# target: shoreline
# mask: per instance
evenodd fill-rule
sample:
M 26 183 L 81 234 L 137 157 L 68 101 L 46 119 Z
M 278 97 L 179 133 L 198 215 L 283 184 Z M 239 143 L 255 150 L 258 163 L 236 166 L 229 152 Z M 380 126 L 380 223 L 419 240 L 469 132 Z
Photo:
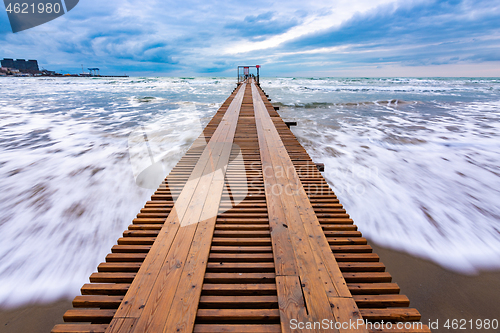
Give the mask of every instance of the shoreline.
M 495 319 L 500 320 L 500 289 L 497 284 L 500 279 L 500 271 L 484 272 L 474 276 L 469 276 L 449 271 L 431 262 L 400 252 L 381 247 L 370 243 L 374 250 L 380 257 L 380 261 L 386 265 L 386 270 L 393 276 L 393 281 L 401 287 L 401 294 L 407 295 L 410 300 L 410 307 L 416 308 L 422 315 L 421 323 L 427 325 L 431 322 L 439 321 L 439 329 L 431 330 L 435 332 L 452 332 L 442 326 L 447 319 L 467 320 L 488 319 Z M 0 307 L 0 333 L 48 333 L 55 324 L 63 323 L 63 314 L 72 307 L 71 300 L 62 299 L 55 302 L 44 304 L 29 304 L 21 307 L 10 309 Z M 495 330 L 466 330 L 473 332 L 494 332 Z

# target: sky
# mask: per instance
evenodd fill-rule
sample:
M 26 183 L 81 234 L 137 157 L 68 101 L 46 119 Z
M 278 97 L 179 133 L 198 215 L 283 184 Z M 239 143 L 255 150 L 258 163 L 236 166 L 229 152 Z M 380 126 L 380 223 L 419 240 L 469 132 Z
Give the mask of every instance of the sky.
M 0 58 L 38 59 L 40 67 L 64 73 L 81 73 L 82 67 L 100 67 L 102 75 L 177 76 L 235 76 L 237 65 L 262 65 L 262 76 L 348 77 L 437 76 L 500 77 L 500 1 L 496 0 L 330 0 L 242 1 L 194 0 L 172 1 L 166 0 L 81 0 L 77 6 L 66 14 L 52 21 L 25 31 L 12 33 L 6 11 L 0 10 Z

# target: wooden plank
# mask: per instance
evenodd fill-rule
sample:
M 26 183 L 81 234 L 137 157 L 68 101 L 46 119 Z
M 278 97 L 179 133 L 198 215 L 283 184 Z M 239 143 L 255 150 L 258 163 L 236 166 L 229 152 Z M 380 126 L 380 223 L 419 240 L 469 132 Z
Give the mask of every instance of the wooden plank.
M 230 246 L 234 245 L 247 246 L 266 246 L 271 245 L 271 239 L 267 238 L 228 238 L 214 237 L 212 241 L 213 246 L 214 245 L 221 246 Z M 218 218 L 217 222 L 219 223 L 220 221 Z M 273 251 L 274 253 L 274 249 L 273 247 Z
M 332 253 L 306 193 L 298 180 L 298 176 L 278 133 L 265 109 L 256 87 L 252 84 L 255 115 L 263 168 L 268 167 L 272 172 L 263 171 L 267 194 L 277 187 L 282 194 L 268 196 L 269 220 L 273 219 L 273 209 L 283 212 L 286 219 L 280 218 L 286 223 L 285 227 L 292 243 L 296 263 L 299 270 L 300 282 L 310 317 L 312 321 L 320 321 L 324 319 L 335 321 L 327 296 L 351 296 L 345 281 Z M 283 192 L 290 188 L 293 190 L 289 193 Z M 316 224 L 310 225 L 312 219 Z
M 137 274 L 128 272 L 125 273 L 121 272 L 101 272 L 99 273 L 93 273 L 90 277 L 90 282 L 95 283 L 131 283 Z
M 114 245 L 111 249 L 113 253 L 129 253 L 133 252 L 146 253 L 150 251 L 151 246 L 147 245 Z
M 352 294 L 362 295 L 371 294 L 386 294 L 399 293 L 400 289 L 398 285 L 394 283 L 353 283 L 351 284 L 347 284 Z
M 268 123 L 269 134 L 267 135 L 272 138 L 266 141 L 274 147 L 273 153 L 271 156 L 275 157 L 273 163 L 273 167 L 278 169 L 285 173 L 284 178 L 288 178 L 288 182 L 284 182 L 285 189 L 290 188 L 290 194 L 287 199 L 282 200 L 283 204 L 287 205 L 290 210 L 294 208 L 298 210 L 298 212 L 302 219 L 302 224 L 293 223 L 297 226 L 297 231 L 301 234 L 305 233 L 308 239 L 311 244 L 312 252 L 318 265 L 318 271 L 327 288 L 327 292 L 331 296 L 339 295 L 345 297 L 349 297 L 350 295 L 342 274 L 336 263 L 335 259 L 332 255 L 327 242 L 325 242 L 325 237 L 311 204 L 301 184 L 296 170 L 287 153 L 279 134 L 271 121 L 269 117 L 265 118 L 265 114 L 262 110 L 263 104 L 262 100 L 255 106 L 256 112 L 260 111 Z M 324 276 L 325 271 L 322 266 L 326 266 L 326 271 L 331 277 Z M 289 203 L 291 198 L 295 201 L 295 205 Z M 331 285 L 333 285 L 334 291 L 329 290 Z M 290 220 L 294 222 L 298 220 L 294 218 Z
M 106 323 L 110 321 L 113 317 L 116 311 L 117 310 L 111 309 L 69 309 L 63 316 L 64 322 L 91 322 L 95 324 L 100 323 Z
M 240 261 L 249 262 L 249 261 L 256 262 L 266 262 L 264 261 L 273 262 L 273 253 L 211 253 L 209 258 L 213 261 L 232 262 L 242 262 Z
M 380 320 L 388 321 L 401 322 L 412 321 L 416 321 L 420 320 L 421 316 L 419 312 L 415 309 L 411 308 L 388 308 L 386 309 L 360 309 L 360 312 L 364 319 L 382 321 Z
M 118 310 L 115 319 L 122 318 L 138 318 L 133 329 L 137 332 L 146 332 L 150 329 L 157 332 L 162 330 L 166 319 L 153 315 L 158 312 L 168 313 L 179 281 L 197 224 L 200 220 L 200 215 L 207 197 L 209 188 L 221 155 L 229 157 L 227 145 L 215 144 L 225 141 L 231 128 L 227 122 L 223 126 L 218 126 L 195 166 L 157 238 L 125 297 L 124 301 Z M 230 109 L 239 112 L 244 90 L 240 90 L 228 109 L 228 114 L 234 116 Z M 107 333 L 122 332 L 130 329 L 118 323 L 109 327 Z M 150 301 L 150 294 L 153 298 Z
M 199 324 L 194 327 L 194 333 L 246 333 L 250 332 L 261 333 L 280 333 L 281 329 L 279 324 L 271 325 L 235 325 L 227 324 L 229 325 L 207 324 Z
M 72 303 L 74 308 L 90 308 L 94 307 L 105 308 L 117 308 L 122 301 L 124 296 L 93 295 L 87 295 L 85 296 L 76 296 Z
M 267 203 L 269 223 L 271 230 L 271 234 L 274 260 L 276 268 L 276 274 L 280 276 L 296 276 L 298 273 L 294 256 L 294 251 L 288 230 L 288 226 L 285 222 L 286 220 L 284 211 L 279 198 L 272 193 L 272 189 L 276 188 L 277 182 L 274 175 L 271 173 L 264 177 L 266 199 Z M 260 134 L 258 139 L 261 150 L 262 166 L 263 170 L 273 170 L 270 153 L 268 149 L 261 149 L 266 146 L 266 140 L 259 123 L 258 117 L 256 117 L 257 133 Z
M 209 262 L 207 266 L 207 270 L 211 272 L 221 271 L 221 270 L 229 272 L 252 272 L 256 270 L 268 272 L 275 272 L 275 267 L 273 262 Z
M 209 142 L 206 149 L 210 151 L 211 157 L 204 170 L 185 214 L 180 222 L 181 226 L 166 257 L 165 262 L 158 275 L 151 292 L 154 298 L 148 301 L 145 305 L 144 310 L 136 324 L 134 332 L 159 332 L 170 327 L 177 327 L 177 331 L 192 330 L 196 314 L 197 302 L 202 289 L 203 275 L 209 251 L 210 244 L 224 182 L 224 170 L 228 163 L 240 108 L 240 102 L 243 95 L 240 91 L 231 105 L 231 110 L 228 109 L 214 135 Z M 168 313 L 168 316 L 156 315 L 159 313 Z M 198 226 L 200 231 L 196 233 Z M 180 280 L 184 282 L 179 285 Z
M 357 271 L 364 272 L 381 272 L 385 271 L 385 266 L 383 263 L 379 262 L 344 262 L 340 261 L 336 258 L 338 262 L 339 268 L 341 269 L 343 273 L 348 272 L 359 272 Z
M 228 321 L 235 320 L 243 320 L 247 321 L 262 320 L 279 320 L 280 311 L 273 309 L 199 309 L 197 313 L 197 318 L 201 320 L 208 321 L 214 321 L 219 322 L 222 320 Z
M 135 324 L 137 320 L 137 318 L 124 318 L 116 317 L 116 313 L 115 316 L 111 321 L 108 327 L 107 326 L 107 330 L 112 330 L 129 333 L 132 333 Z
M 106 324 L 59 324 L 54 326 L 50 333 L 104 333 L 108 325 Z
M 346 261 L 350 262 L 354 261 L 363 262 L 378 262 L 380 258 L 377 254 L 373 253 L 334 253 L 334 255 L 337 261 L 338 262 L 343 261 L 341 262 L 346 262 Z
M 82 286 L 81 291 L 82 295 L 125 295 L 131 284 L 99 283 L 93 283 L 91 284 L 86 284 Z
M 143 262 L 147 255 L 147 253 L 111 253 L 106 256 L 106 262 Z
M 294 211 L 285 209 L 287 199 L 283 200 L 279 194 L 286 184 L 281 183 L 276 171 L 282 165 L 276 165 L 276 160 L 273 160 L 273 145 L 269 146 L 270 141 L 278 139 L 267 136 L 271 130 L 270 125 L 266 122 L 265 113 L 260 106 L 255 87 L 252 86 L 254 98 L 254 110 L 261 155 L 270 224 L 272 231 L 271 236 L 273 240 L 273 251 L 275 258 L 276 276 L 293 276 L 300 281 L 301 293 L 306 300 L 309 310 L 312 315 L 311 320 L 334 319 L 329 304 L 326 294 L 321 292 L 324 286 L 318 285 L 318 279 L 308 277 L 310 274 L 317 270 L 313 265 L 314 261 L 306 257 L 311 253 L 310 249 L 304 249 L 302 239 L 288 230 L 290 224 L 297 218 L 292 215 Z M 290 295 L 279 293 L 287 289 L 278 289 L 278 297 L 281 304 L 288 304 Z M 302 306 L 302 313 L 306 313 L 305 304 L 301 303 L 295 303 L 296 306 Z M 274 239 L 284 240 L 278 242 Z M 280 256 L 281 252 L 285 257 Z M 277 189 L 277 193 L 272 192 Z M 276 228 L 280 232 L 275 232 Z
M 290 323 L 292 319 L 294 319 L 300 322 L 308 322 L 310 319 L 307 313 L 304 302 L 304 297 L 298 276 L 276 276 L 276 282 L 277 290 L 279 297 L 279 309 L 281 325 L 281 332 L 292 332 Z
M 266 295 L 262 296 L 200 296 L 200 304 L 203 304 L 204 308 L 210 307 L 217 308 L 231 308 L 237 306 L 240 308 L 244 307 L 253 308 L 257 307 L 266 308 L 270 308 L 278 305 L 278 300 L 277 296 L 271 295 L 267 296 Z
M 354 295 L 353 298 L 356 302 L 359 307 L 373 307 L 371 308 L 380 307 L 408 307 L 410 303 L 408 296 L 396 294 L 391 295 Z
M 211 249 L 211 253 L 272 253 L 272 247 L 270 246 L 212 246 Z
M 180 278 L 183 283 L 179 285 L 175 293 L 169 313 L 168 317 L 164 325 L 164 332 L 174 330 L 177 332 L 191 332 L 193 328 L 207 263 L 218 210 L 225 181 L 225 171 L 229 163 L 229 159 L 233 145 L 234 138 L 240 111 L 240 107 L 227 111 L 220 126 L 224 126 L 229 127 L 227 136 L 219 142 L 223 143 L 223 151 L 220 159 L 216 166 L 213 178 L 207 192 L 208 197 L 205 199 L 203 209 L 199 218 L 200 222 L 197 229 L 188 255 L 188 259 Z M 245 86 L 239 88 L 244 90 Z
M 355 302 L 352 298 L 330 297 L 330 302 L 335 316 L 336 322 L 341 323 L 349 323 L 349 325 L 341 325 L 339 332 L 344 333 L 354 333 L 366 331 L 367 330 L 363 327 L 356 326 L 356 328 L 351 327 L 351 323 L 358 323 L 358 320 L 364 320 L 361 316 L 360 311 L 357 306 Z
M 346 281 L 350 283 L 354 283 L 358 282 L 360 283 L 367 282 L 380 283 L 387 282 L 391 282 L 392 278 L 390 274 L 387 272 L 345 272 L 344 275 Z
M 230 291 L 234 292 L 240 295 L 276 295 L 277 288 L 275 284 L 257 284 L 253 283 L 243 284 L 234 284 L 204 284 L 203 287 L 204 294 L 209 295 L 222 294 L 226 295 L 225 292 Z
M 101 272 L 137 272 L 140 268 L 142 264 L 141 262 L 113 262 L 111 263 L 102 263 L 98 265 L 98 271 Z
M 205 283 L 275 283 L 275 273 L 206 273 L 204 279 Z
M 254 104 L 256 115 L 256 121 L 259 129 L 259 121 L 264 129 L 258 133 L 265 136 L 265 141 L 269 147 L 261 146 L 261 150 L 269 149 L 271 152 L 272 168 L 277 176 L 281 174 L 280 180 L 283 190 L 291 189 L 290 193 L 286 197 L 281 199 L 282 205 L 286 207 L 285 211 L 290 214 L 287 218 L 290 222 L 291 232 L 298 235 L 293 247 L 297 251 L 299 246 L 303 245 L 302 239 L 308 239 L 310 242 L 310 237 L 318 237 L 324 241 L 324 234 L 320 227 L 315 233 L 304 229 L 311 217 L 307 216 L 304 221 L 303 216 L 308 207 L 312 211 L 312 206 L 298 181 L 298 177 L 294 167 L 272 122 L 265 112 L 262 100 L 259 100 L 257 95 L 254 99 Z M 333 281 L 345 285 L 342 276 L 330 251 L 325 249 L 325 244 L 320 242 L 320 247 L 323 252 L 327 251 L 321 258 L 322 254 L 318 254 L 310 244 L 305 245 L 310 250 L 303 250 L 307 253 L 311 253 L 315 257 L 307 260 L 305 264 L 316 262 L 316 270 L 320 276 L 325 274 L 328 274 L 323 266 L 325 262 L 330 262 L 331 270 L 333 266 L 339 273 L 335 276 L 338 281 Z M 330 278 L 323 276 L 322 279 L 326 285 L 327 291 L 331 296 L 338 295 L 337 286 L 333 285 Z M 258 95 L 256 87 L 252 86 L 254 94 Z M 295 204 L 290 203 L 291 198 L 295 199 Z M 349 296 L 349 293 L 344 291 L 343 296 Z M 306 271 L 311 272 L 311 266 Z M 303 223 L 296 223 L 301 219 Z

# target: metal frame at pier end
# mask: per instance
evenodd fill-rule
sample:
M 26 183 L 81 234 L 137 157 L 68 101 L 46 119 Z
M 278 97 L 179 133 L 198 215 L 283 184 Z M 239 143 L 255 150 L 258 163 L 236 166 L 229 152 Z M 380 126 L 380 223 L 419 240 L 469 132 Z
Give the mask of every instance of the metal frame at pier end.
M 257 84 L 259 85 L 260 83 L 260 76 L 259 71 L 261 66 L 260 65 L 256 65 L 254 66 L 238 66 L 237 69 L 237 79 L 238 84 L 250 78 L 251 77 L 255 78 Z M 249 68 L 256 68 L 256 75 L 250 74 Z M 243 69 L 243 73 L 240 72 L 240 69 Z

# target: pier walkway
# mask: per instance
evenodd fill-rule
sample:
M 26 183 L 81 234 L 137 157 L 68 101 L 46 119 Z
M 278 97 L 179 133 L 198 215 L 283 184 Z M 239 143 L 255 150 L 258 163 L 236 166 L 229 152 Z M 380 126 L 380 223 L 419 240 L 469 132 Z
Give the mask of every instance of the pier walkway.
M 391 276 L 343 208 L 314 163 L 276 111 L 258 84 L 250 78 L 239 85 L 218 111 L 192 146 L 174 168 L 125 232 L 106 259 L 90 277 L 90 284 L 85 284 L 64 317 L 65 324 L 55 325 L 52 333 L 99 332 L 105 333 L 134 332 L 195 332 L 199 333 L 242 332 L 430 332 L 426 326 L 410 325 L 399 329 L 395 323 L 418 321 L 421 316 L 416 309 L 409 308 L 409 298 L 399 294 L 399 286 L 391 281 Z M 394 323 L 391 329 L 385 322 Z

